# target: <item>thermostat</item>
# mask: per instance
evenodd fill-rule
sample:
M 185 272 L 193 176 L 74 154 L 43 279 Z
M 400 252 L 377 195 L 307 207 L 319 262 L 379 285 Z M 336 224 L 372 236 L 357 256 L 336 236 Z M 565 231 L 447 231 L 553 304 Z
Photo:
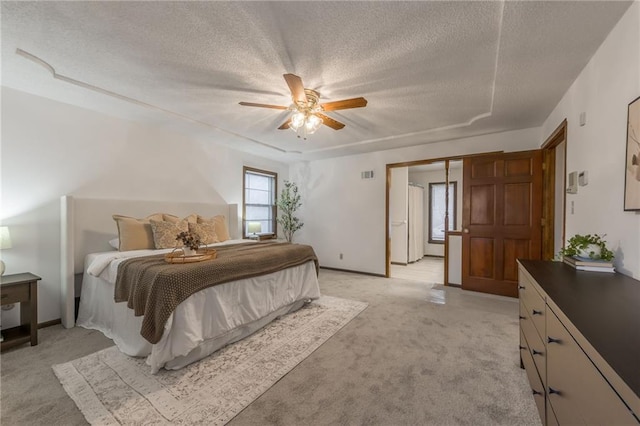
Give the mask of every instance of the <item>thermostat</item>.
M 588 173 L 587 171 L 583 171 L 579 173 L 578 178 L 578 182 L 580 186 L 586 186 L 588 183 Z

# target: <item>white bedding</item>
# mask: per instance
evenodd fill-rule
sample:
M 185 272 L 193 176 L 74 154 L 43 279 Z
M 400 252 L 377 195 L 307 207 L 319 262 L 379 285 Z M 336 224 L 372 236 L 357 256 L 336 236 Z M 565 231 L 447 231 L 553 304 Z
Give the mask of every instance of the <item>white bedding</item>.
M 277 317 L 302 306 L 305 300 L 318 298 L 320 294 L 314 261 L 302 265 L 259 277 L 244 279 L 210 287 L 193 295 L 178 306 L 165 325 L 164 334 L 159 342 L 152 345 L 139 334 L 143 317 L 135 317 L 125 303 L 114 303 L 114 286 L 118 265 L 127 258 L 164 253 L 172 250 L 137 250 L 128 252 L 115 251 L 91 254 L 86 257 L 81 296 L 77 325 L 87 328 L 99 330 L 112 339 L 123 353 L 133 356 L 147 356 L 147 362 L 155 374 L 160 368 L 177 369 L 206 356 L 225 345 L 238 340 L 255 331 Z M 231 240 L 221 244 L 237 243 L 244 240 Z

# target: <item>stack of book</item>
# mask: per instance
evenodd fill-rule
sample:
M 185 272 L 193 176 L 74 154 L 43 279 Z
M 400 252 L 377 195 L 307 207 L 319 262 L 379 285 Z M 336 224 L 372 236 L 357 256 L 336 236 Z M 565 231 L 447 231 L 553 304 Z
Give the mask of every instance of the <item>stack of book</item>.
M 564 262 L 573 267 L 577 270 L 585 271 L 598 272 L 607 272 L 611 273 L 615 272 L 613 264 L 611 261 L 597 259 L 583 258 L 575 256 L 574 257 L 566 256 L 564 258 Z

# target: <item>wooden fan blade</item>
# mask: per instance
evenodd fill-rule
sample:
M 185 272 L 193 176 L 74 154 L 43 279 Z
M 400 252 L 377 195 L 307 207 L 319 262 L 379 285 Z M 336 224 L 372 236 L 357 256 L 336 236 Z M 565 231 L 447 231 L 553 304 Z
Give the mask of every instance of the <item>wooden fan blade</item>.
M 287 121 L 283 123 L 280 127 L 277 128 L 280 130 L 289 129 L 291 121 L 291 119 L 288 119 Z
M 323 124 L 334 129 L 335 130 L 339 130 L 345 127 L 345 124 L 344 124 L 333 119 L 323 114 L 318 113 L 314 114 L 323 120 Z
M 255 107 L 268 108 L 284 110 L 288 110 L 288 107 L 275 105 L 262 104 L 258 103 L 244 102 L 239 102 L 240 105 L 247 106 Z
M 284 74 L 283 76 L 287 83 L 290 89 L 294 102 L 300 102 L 307 103 L 307 99 L 302 81 L 300 77 L 296 75 L 292 74 Z
M 321 104 L 322 109 L 325 111 L 331 111 L 345 109 L 364 107 L 367 105 L 367 100 L 362 97 L 358 97 L 360 98 L 355 98 L 338 101 Z

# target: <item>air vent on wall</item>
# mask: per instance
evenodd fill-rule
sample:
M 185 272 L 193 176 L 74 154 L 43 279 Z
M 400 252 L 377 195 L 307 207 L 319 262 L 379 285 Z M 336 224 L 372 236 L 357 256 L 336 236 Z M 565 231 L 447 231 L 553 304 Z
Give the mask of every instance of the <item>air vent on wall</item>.
M 374 177 L 374 171 L 372 170 L 368 171 L 362 171 L 361 174 L 361 178 L 364 179 L 373 179 Z

